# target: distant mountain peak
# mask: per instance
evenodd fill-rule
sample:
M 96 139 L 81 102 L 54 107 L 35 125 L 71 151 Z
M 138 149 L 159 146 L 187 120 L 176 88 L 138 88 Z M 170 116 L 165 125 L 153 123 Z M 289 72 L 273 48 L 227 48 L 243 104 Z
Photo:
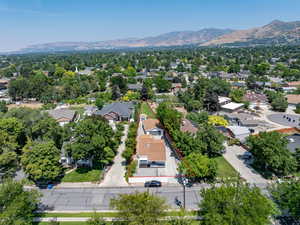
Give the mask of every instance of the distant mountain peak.
M 283 24 L 286 22 L 276 19 L 272 21 L 267 25 L 274 25 Z
M 57 42 L 44 44 L 32 45 L 24 49 L 21 49 L 21 52 L 47 52 L 66 51 L 89 50 L 112 49 L 120 48 L 141 47 L 159 47 L 190 45 L 194 44 L 197 45 L 214 39 L 222 35 L 230 33 L 234 31 L 234 30 L 229 29 L 206 28 L 196 31 L 175 31 L 155 36 L 148 37 L 142 38 L 132 38 L 111 40 L 107 41 L 85 42 Z
M 227 34 L 220 36 L 213 40 L 202 44 L 206 46 L 217 45 L 242 46 L 248 46 L 271 45 L 296 44 L 300 44 L 300 22 L 298 21 L 290 22 L 286 22 L 278 20 L 273 20 L 272 22 L 264 26 L 245 30 L 240 30 Z

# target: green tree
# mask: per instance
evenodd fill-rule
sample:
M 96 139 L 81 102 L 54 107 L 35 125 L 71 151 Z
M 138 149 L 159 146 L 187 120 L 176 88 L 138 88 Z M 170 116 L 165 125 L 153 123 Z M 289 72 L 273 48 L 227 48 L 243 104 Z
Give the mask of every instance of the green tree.
M 202 124 L 208 123 L 208 118 L 209 114 L 205 111 L 200 111 L 202 112 L 196 113 L 193 112 L 188 114 L 187 117 L 190 120 L 196 123 L 197 124 L 201 125 Z
M 117 147 L 118 142 L 115 138 L 115 134 L 112 129 L 109 125 L 107 121 L 102 118 L 94 117 L 88 117 L 77 123 L 74 132 L 73 137 L 74 139 L 71 143 L 67 148 L 74 160 L 87 160 L 92 159 L 98 165 L 104 166 L 112 162 L 115 155 L 116 145 Z
M 175 131 L 172 133 L 174 142 L 175 142 L 175 146 L 186 156 L 194 152 L 199 153 L 203 153 L 206 148 L 206 145 L 194 135 L 187 132 L 183 132 L 178 130 L 179 131 Z
M 297 164 L 296 160 L 287 148 L 288 140 L 281 134 L 277 132 L 261 132 L 257 135 L 253 135 L 248 137 L 246 143 L 249 147 L 250 152 L 254 155 L 254 163 L 261 169 L 266 171 L 270 171 L 278 175 L 287 175 L 295 171 Z
M 0 101 L 0 112 L 6 113 L 8 110 L 7 106 L 5 101 Z
M 232 101 L 240 103 L 243 102 L 243 98 L 245 93 L 245 90 L 240 88 L 238 89 L 232 89 L 229 96 L 232 100 Z
M 164 79 L 163 77 L 159 76 L 160 77 L 156 77 L 154 81 L 155 84 L 158 91 L 158 92 L 162 93 L 160 92 L 168 92 L 171 88 L 171 82 L 168 82 L 170 81 Z
M 215 178 L 217 170 L 217 166 L 215 161 L 212 159 L 210 159 L 206 156 L 199 153 L 191 153 L 183 159 L 179 166 L 179 171 L 186 176 L 191 179 L 195 181 L 207 180 L 211 180 Z
M 204 107 L 206 110 L 207 111 L 211 112 L 215 112 L 219 110 L 220 109 L 219 100 L 218 102 L 218 97 L 217 93 L 212 91 L 213 90 L 208 90 L 205 95 L 204 100 Z
M 8 118 L 1 118 L 0 121 L 0 131 L 4 131 L 5 132 L 9 135 L 12 136 L 18 145 L 17 147 L 23 147 L 26 141 L 25 133 L 25 129 L 23 123 L 16 118 L 12 117 Z
M 295 111 L 294 109 L 295 113 L 300 114 L 300 104 L 297 104 L 296 107 Z
M 99 98 L 96 98 L 95 106 L 96 105 L 99 111 L 100 110 L 103 108 L 105 101 L 104 103 L 103 99 L 98 97 Z
M 107 224 L 103 219 L 102 217 L 95 213 L 94 214 L 87 222 L 87 225 L 105 225 Z
M 297 166 L 299 172 L 300 170 L 300 148 L 296 148 L 295 151 L 294 156 L 297 162 Z
M 288 106 L 288 102 L 287 102 L 286 98 L 283 97 L 283 96 L 279 96 L 275 98 L 271 103 L 272 108 L 274 111 L 285 112 Z
M 206 126 L 201 127 L 197 133 L 197 138 L 203 142 L 201 143 L 205 143 L 206 146 L 204 151 L 203 153 L 208 155 L 210 157 L 214 157 L 222 154 L 223 151 L 225 147 L 224 148 L 224 143 L 225 139 L 224 135 L 219 132 L 215 127 L 209 124 L 205 125 Z
M 63 129 L 57 122 L 57 121 L 50 117 L 46 116 L 44 118 L 36 122 L 32 127 L 32 139 L 34 140 L 41 141 L 46 140 L 44 141 L 51 140 L 55 142 L 56 147 L 60 149 L 62 147 L 63 139 Z
M 33 219 L 35 216 L 34 212 L 37 208 L 39 201 L 40 196 L 36 190 L 25 191 L 21 183 L 9 180 L 3 183 L 0 187 L 0 225 L 29 225 L 33 224 Z
M 246 184 L 238 183 L 224 184 L 219 187 L 215 186 L 208 189 L 202 189 L 200 193 L 202 198 L 201 202 L 199 204 L 199 214 L 203 219 L 201 224 L 206 225 L 226 224 L 231 225 L 262 225 L 271 224 L 272 215 L 273 216 L 277 214 L 277 210 L 273 202 L 263 195 L 258 187 L 251 187 Z
M 148 192 L 143 192 L 141 193 L 137 192 L 132 194 L 123 194 L 111 200 L 110 204 L 113 209 L 118 210 L 118 217 L 123 220 L 128 221 L 128 224 L 133 225 L 157 225 L 161 223 L 160 219 L 166 216 L 166 211 L 168 207 L 165 200 Z
M 62 167 L 59 162 L 60 158 L 60 150 L 56 148 L 55 144 L 51 141 L 45 142 L 30 142 L 23 148 L 23 154 L 21 157 L 21 162 L 23 166 L 24 170 L 29 176 L 32 180 L 45 182 L 46 181 L 52 181 L 57 179 L 62 173 Z
M 157 115 L 160 120 L 161 123 L 165 126 L 168 131 L 172 133 L 172 132 L 180 129 L 182 114 L 176 110 L 172 108 L 168 102 L 164 102 L 160 104 L 159 105 L 157 109 Z
M 296 219 L 300 219 L 300 182 L 295 180 L 290 180 L 292 181 L 286 181 L 282 183 L 278 183 L 273 185 L 270 189 L 270 190 L 272 197 L 278 206 L 281 210 L 284 215 L 286 211 L 287 212 L 293 217 Z

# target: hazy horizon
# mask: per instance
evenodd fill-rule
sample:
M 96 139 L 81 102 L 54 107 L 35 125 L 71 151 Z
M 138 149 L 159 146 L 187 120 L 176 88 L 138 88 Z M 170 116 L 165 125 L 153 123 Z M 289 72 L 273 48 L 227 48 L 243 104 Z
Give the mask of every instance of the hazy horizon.
M 271 22 L 272 20 L 295 21 L 300 20 L 299 10 L 300 8 L 300 1 L 288 0 L 255 0 L 244 2 L 240 2 L 224 0 L 201 1 L 197 0 L 181 1 L 183 0 L 118 0 L 102 1 L 90 0 L 88 3 L 80 0 L 53 0 L 49 1 L 43 0 L 0 0 L 0 25 L 3 31 L 0 37 L 0 52 L 6 51 L 17 50 L 35 44 L 70 41 L 78 42 L 95 41 L 100 41 L 129 38 L 140 38 L 159 35 L 165 33 L 176 31 L 184 31 L 189 30 L 196 31 L 205 28 L 217 28 L 244 29 L 261 26 Z

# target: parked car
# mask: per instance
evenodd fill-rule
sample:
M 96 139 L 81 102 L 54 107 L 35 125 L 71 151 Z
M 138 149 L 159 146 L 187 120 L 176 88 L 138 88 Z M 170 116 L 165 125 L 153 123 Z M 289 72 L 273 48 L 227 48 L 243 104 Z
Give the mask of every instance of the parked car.
M 149 181 L 145 182 L 144 186 L 147 187 L 161 187 L 162 185 L 160 181 L 152 180 L 153 181 Z
M 242 157 L 243 159 L 248 160 L 252 158 L 252 154 L 249 152 L 245 152 Z

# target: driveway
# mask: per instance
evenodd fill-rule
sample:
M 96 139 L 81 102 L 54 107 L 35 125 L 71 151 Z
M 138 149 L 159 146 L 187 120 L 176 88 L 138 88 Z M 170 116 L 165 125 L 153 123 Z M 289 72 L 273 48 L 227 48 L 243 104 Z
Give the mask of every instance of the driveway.
M 128 125 L 125 125 L 124 135 L 121 139 L 121 143 L 118 149 L 118 152 L 114 159 L 114 163 L 110 169 L 106 174 L 103 181 L 101 182 L 100 187 L 117 187 L 128 186 L 128 184 L 125 179 L 124 177 L 125 173 L 125 161 L 123 157 L 122 158 L 122 153 L 125 149 L 125 142 L 127 138 L 128 132 Z
M 241 177 L 245 179 L 248 183 L 257 185 L 258 186 L 264 186 L 268 184 L 268 181 L 265 179 L 258 173 L 243 159 L 242 160 L 241 156 L 244 155 L 247 151 L 243 148 L 239 146 L 235 145 L 233 146 L 226 146 L 226 152 L 223 156 L 235 169 L 241 176 Z

